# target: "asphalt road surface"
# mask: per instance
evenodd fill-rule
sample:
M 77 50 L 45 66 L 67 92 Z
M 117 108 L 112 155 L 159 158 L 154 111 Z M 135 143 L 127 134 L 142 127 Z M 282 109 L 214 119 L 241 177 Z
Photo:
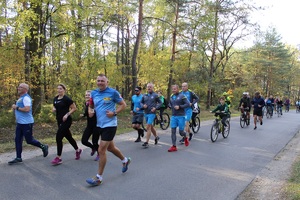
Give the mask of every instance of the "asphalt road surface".
M 49 156 L 43 159 L 41 150 L 23 152 L 23 163 L 10 166 L 6 162 L 14 158 L 15 154 L 2 154 L 0 164 L 0 200 L 13 200 L 17 199 L 26 200 L 51 200 L 55 199 L 76 200 L 92 200 L 96 199 L 111 200 L 192 200 L 234 200 L 258 174 L 294 136 L 300 130 L 299 121 L 300 115 L 291 110 L 288 114 L 284 112 L 282 117 L 275 116 L 271 119 L 264 118 L 263 126 L 259 125 L 257 130 L 253 130 L 253 122 L 251 118 L 251 125 L 242 129 L 239 124 L 239 118 L 231 118 L 231 130 L 228 138 L 224 140 L 221 134 L 215 143 L 210 142 L 210 131 L 212 120 L 202 122 L 200 130 L 195 136 L 188 147 L 178 144 L 178 152 L 166 152 L 171 145 L 170 130 L 158 130 L 161 140 L 155 146 L 152 135 L 149 149 L 143 149 L 140 143 L 133 143 L 138 133 L 134 132 L 115 137 L 116 144 L 126 156 L 131 157 L 132 161 L 127 172 L 123 174 L 121 171 L 122 165 L 119 159 L 108 153 L 108 160 L 104 174 L 104 180 L 102 185 L 94 187 L 88 185 L 85 180 L 96 175 L 98 163 L 90 155 L 90 150 L 77 143 L 84 149 L 80 160 L 75 160 L 75 151 L 68 145 L 64 146 L 62 158 L 63 164 L 53 167 L 50 162 L 55 157 L 56 147 L 49 148 Z

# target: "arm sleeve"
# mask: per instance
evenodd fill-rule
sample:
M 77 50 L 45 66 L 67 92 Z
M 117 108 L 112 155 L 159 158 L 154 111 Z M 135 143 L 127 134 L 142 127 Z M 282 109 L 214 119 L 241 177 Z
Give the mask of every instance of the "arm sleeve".
M 190 103 L 194 104 L 199 102 L 199 98 L 193 91 L 192 94 L 192 98 L 193 102 Z
M 179 106 L 182 108 L 186 108 L 190 106 L 190 103 L 188 99 L 184 96 L 182 99 L 182 102 L 183 100 L 184 104 Z

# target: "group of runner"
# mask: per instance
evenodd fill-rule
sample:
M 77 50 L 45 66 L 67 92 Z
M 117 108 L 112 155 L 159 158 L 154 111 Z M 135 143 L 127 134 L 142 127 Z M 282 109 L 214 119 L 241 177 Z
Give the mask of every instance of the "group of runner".
M 98 171 L 95 177 L 86 179 L 87 183 L 94 186 L 99 185 L 103 182 L 103 174 L 107 160 L 106 153 L 107 151 L 111 152 L 122 161 L 122 173 L 126 172 L 131 161 L 131 157 L 125 157 L 121 151 L 114 145 L 114 139 L 117 129 L 117 115 L 125 109 L 126 103 L 118 91 L 108 86 L 108 78 L 103 74 L 99 74 L 96 79 L 98 88 L 94 90 L 88 90 L 85 94 L 85 112 L 81 115 L 87 117 L 87 126 L 82 136 L 81 143 L 91 149 L 91 156 L 96 155 L 95 160 L 99 162 Z M 199 98 L 192 90 L 188 89 L 188 83 L 184 82 L 181 86 L 177 85 L 172 85 L 172 93 L 167 104 L 161 92 L 154 92 L 154 83 L 147 83 L 147 91 L 144 95 L 141 87 L 136 87 L 134 91 L 135 93 L 132 97 L 131 107 L 132 121 L 132 126 L 137 132 L 138 136 L 135 142 L 141 142 L 143 137 L 147 135 L 142 145 L 144 148 L 148 148 L 151 135 L 154 135 L 154 144 L 157 145 L 160 139 L 153 125 L 157 110 L 162 114 L 163 110 L 167 108 L 171 108 L 171 139 L 172 145 L 167 152 L 173 152 L 177 151 L 176 140 L 176 129 L 178 128 L 181 138 L 180 142 L 188 146 L 193 137 L 189 126 L 195 106 L 199 101 Z M 25 137 L 27 143 L 41 148 L 45 158 L 48 154 L 48 145 L 38 142 L 32 135 L 32 129 L 34 121 L 32 114 L 32 101 L 28 93 L 29 87 L 26 83 L 21 83 L 18 88 L 19 100 L 11 106 L 15 112 L 17 125 L 15 134 L 16 154 L 16 158 L 9 162 L 10 165 L 22 162 L 22 145 L 23 137 Z M 63 139 L 65 137 L 73 147 L 75 151 L 75 159 L 79 161 L 82 150 L 79 148 L 70 131 L 70 127 L 72 123 L 72 119 L 71 115 L 77 110 L 76 106 L 72 99 L 65 95 L 66 87 L 64 84 L 58 84 L 57 89 L 58 94 L 53 101 L 53 112 L 55 112 L 58 128 L 56 135 L 57 151 L 57 156 L 50 162 L 54 165 L 58 165 L 62 163 L 62 159 Z M 244 93 L 239 107 L 247 107 L 251 108 L 250 103 L 254 109 L 253 113 L 255 129 L 257 128 L 256 124 L 258 116 L 261 125 L 263 124 L 262 119 L 262 108 L 266 103 L 257 91 L 251 103 L 247 93 Z M 227 93 L 220 98 L 220 103 L 212 112 L 219 110 L 225 113 L 222 121 L 225 127 L 226 117 L 230 116 L 230 100 Z M 145 117 L 146 124 L 146 135 L 141 126 Z M 92 135 L 92 144 L 88 141 Z
M 152 133 L 154 137 L 154 145 L 158 144 L 159 139 L 160 139 L 155 128 L 154 129 L 153 123 L 157 111 L 160 111 L 160 116 L 165 108 L 170 108 L 172 113 L 171 120 L 171 135 L 172 145 L 168 151 L 170 152 L 177 151 L 176 144 L 176 129 L 179 128 L 179 133 L 182 137 L 181 142 L 188 146 L 190 141 L 192 140 L 193 134 L 190 129 L 189 124 L 190 119 L 191 121 L 193 110 L 192 111 L 193 105 L 199 101 L 199 97 L 192 91 L 188 89 L 188 83 L 184 82 L 186 83 L 182 83 L 182 88 L 180 91 L 179 85 L 172 85 L 172 94 L 170 97 L 170 102 L 166 105 L 166 100 L 160 91 L 158 93 L 154 92 L 154 87 L 153 83 L 147 83 L 147 92 L 144 94 L 142 94 L 141 87 L 135 87 L 135 95 L 132 96 L 131 100 L 132 127 L 137 130 L 138 136 L 135 142 L 141 142 L 141 139 L 144 135 L 144 131 L 141 125 L 145 117 L 146 125 L 146 139 L 142 146 L 148 148 L 151 135 Z

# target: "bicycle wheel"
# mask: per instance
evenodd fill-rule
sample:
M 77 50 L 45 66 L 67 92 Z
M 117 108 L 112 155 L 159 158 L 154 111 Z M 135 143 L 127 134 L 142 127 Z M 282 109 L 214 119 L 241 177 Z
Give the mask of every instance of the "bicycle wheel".
M 230 125 L 229 121 L 226 121 L 227 126 L 223 128 L 225 129 L 223 130 L 222 134 L 223 138 L 227 138 L 229 134 L 230 130 Z
M 211 141 L 214 142 L 217 140 L 218 136 L 219 132 L 218 134 L 219 128 L 219 123 L 215 121 L 212 126 L 211 128 L 211 132 L 210 137 L 211 135 Z
M 163 113 L 162 116 L 163 118 L 160 122 L 160 126 L 162 130 L 165 130 L 169 127 L 170 123 L 170 118 L 168 114 L 167 113 Z
M 243 114 L 241 117 L 240 115 L 240 124 L 241 128 L 245 128 L 244 127 L 246 123 L 246 119 L 247 120 Z
M 197 115 L 194 120 L 195 120 L 195 124 L 192 125 L 192 129 L 193 133 L 198 133 L 198 132 L 200 128 L 200 119 Z

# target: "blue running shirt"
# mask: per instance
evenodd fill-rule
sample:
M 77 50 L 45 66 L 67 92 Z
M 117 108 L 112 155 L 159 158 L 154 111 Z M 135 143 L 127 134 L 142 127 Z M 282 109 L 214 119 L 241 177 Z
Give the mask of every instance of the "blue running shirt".
M 116 104 L 122 101 L 123 99 L 118 91 L 112 88 L 108 87 L 105 90 L 101 91 L 98 89 L 93 90 L 91 93 L 91 97 L 94 103 L 94 108 L 96 113 L 97 123 L 97 127 L 103 128 L 110 127 L 116 127 L 117 125 L 117 118 L 118 117 L 114 116 L 110 118 L 106 116 L 106 112 L 109 111 L 115 112 L 116 108 Z

